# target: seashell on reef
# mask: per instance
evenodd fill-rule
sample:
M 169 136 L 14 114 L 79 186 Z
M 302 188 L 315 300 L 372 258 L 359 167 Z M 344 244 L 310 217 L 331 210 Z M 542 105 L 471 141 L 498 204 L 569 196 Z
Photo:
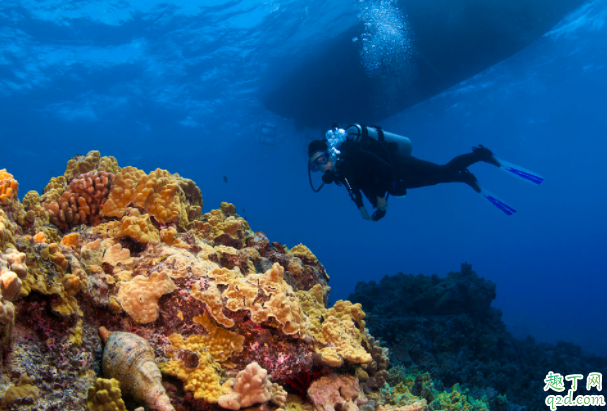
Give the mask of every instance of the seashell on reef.
M 131 396 L 136 400 L 143 403 L 152 409 L 158 411 L 175 411 L 165 390 L 161 383 L 162 376 L 154 360 L 154 353 L 152 348 L 146 340 L 134 334 L 126 332 L 110 332 L 104 327 L 100 327 L 99 332 L 101 337 L 105 344 L 103 355 L 102 366 L 104 377 L 117 379 L 120 383 L 120 388 L 123 393 Z

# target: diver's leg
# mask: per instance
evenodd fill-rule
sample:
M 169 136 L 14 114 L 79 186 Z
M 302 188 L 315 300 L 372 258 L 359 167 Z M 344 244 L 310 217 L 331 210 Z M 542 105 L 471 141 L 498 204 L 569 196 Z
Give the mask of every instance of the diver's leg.
M 496 159 L 491 151 L 480 144 L 478 147 L 472 147 L 473 152 L 460 155 L 452 159 L 447 165 L 451 168 L 457 171 L 461 171 L 478 162 L 483 161 L 494 165 L 500 168 L 500 163 Z
M 446 165 L 441 165 L 409 156 L 407 160 L 401 163 L 401 167 L 399 171 L 400 180 L 399 184 L 401 184 L 406 188 L 416 188 L 444 183 L 458 182 L 462 182 L 471 186 L 475 191 L 480 192 L 476 177 L 466 169 L 459 170 L 454 167 L 450 163 Z

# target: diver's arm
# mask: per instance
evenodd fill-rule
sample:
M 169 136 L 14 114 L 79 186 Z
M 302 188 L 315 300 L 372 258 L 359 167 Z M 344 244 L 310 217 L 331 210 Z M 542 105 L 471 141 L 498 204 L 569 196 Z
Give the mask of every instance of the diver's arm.
M 351 198 L 356 205 L 360 212 L 362 218 L 366 220 L 373 220 L 369 213 L 364 205 L 363 198 L 361 193 L 359 189 L 352 187 L 350 183 L 347 178 L 343 178 L 342 182 L 348 191 Z

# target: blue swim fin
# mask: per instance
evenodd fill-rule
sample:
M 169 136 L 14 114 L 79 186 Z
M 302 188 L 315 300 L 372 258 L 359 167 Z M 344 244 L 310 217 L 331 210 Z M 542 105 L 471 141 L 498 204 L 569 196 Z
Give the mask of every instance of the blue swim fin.
M 519 166 L 511 163 L 494 157 L 495 160 L 499 163 L 500 169 L 522 180 L 532 184 L 537 185 L 541 184 L 545 180 L 542 176 L 529 170 Z
M 495 206 L 502 211 L 507 215 L 512 215 L 518 211 L 507 204 L 501 199 L 492 193 L 485 189 L 481 187 L 481 191 L 479 194 L 485 198 Z

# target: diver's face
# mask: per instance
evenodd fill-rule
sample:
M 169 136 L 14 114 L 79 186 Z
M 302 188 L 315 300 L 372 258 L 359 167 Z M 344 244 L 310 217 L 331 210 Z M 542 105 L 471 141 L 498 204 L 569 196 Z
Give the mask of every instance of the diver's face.
M 318 170 L 324 173 L 333 169 L 333 163 L 329 159 L 327 152 L 315 152 L 311 158 L 310 163 L 314 165 L 312 168 L 314 171 Z

